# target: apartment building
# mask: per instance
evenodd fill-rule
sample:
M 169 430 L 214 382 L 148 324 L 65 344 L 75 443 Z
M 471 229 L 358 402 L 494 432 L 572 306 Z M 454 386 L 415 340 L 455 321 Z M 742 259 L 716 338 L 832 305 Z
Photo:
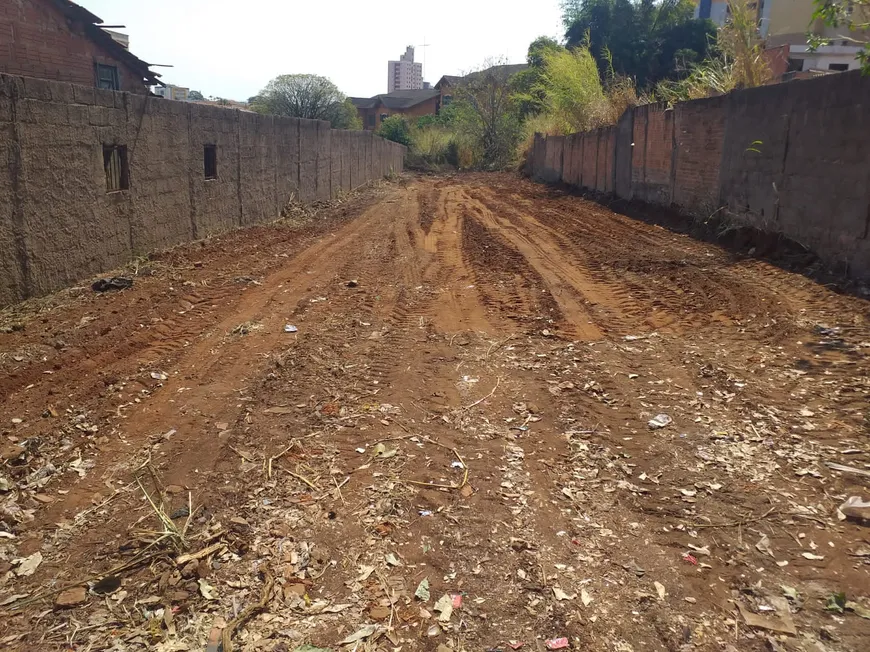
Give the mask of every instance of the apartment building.
M 415 51 L 413 46 L 408 46 L 405 53 L 401 55 L 398 61 L 390 61 L 388 64 L 388 93 L 403 90 L 418 90 L 423 89 L 423 64 L 414 62 Z

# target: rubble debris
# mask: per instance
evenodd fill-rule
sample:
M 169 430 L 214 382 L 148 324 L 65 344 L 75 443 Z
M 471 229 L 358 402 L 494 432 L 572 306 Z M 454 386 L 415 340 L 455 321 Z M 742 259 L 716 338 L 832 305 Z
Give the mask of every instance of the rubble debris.
M 773 631 L 792 635 L 796 635 L 797 631 L 792 620 L 787 604 L 784 598 L 780 598 L 785 604 L 780 606 L 777 610 L 778 618 L 768 617 L 755 614 L 750 611 L 738 601 L 736 606 L 745 623 L 751 627 Z
M 13 561 L 17 566 L 14 573 L 19 577 L 32 575 L 41 564 L 43 560 L 42 552 L 36 552 L 27 557 L 19 559 Z
M 125 277 L 113 277 L 96 280 L 92 285 L 92 290 L 96 292 L 104 292 L 127 289 L 131 288 L 133 285 L 133 279 Z
M 870 501 L 866 501 L 858 496 L 851 496 L 837 509 L 845 517 L 860 520 L 870 521 Z
M 649 428 L 653 430 L 662 429 L 670 425 L 674 421 L 671 417 L 665 414 L 658 414 L 649 421 L 648 424 Z
M 83 586 L 74 587 L 61 592 L 56 596 L 54 604 L 56 608 L 64 609 L 65 608 L 71 608 L 85 603 L 87 599 L 87 589 Z

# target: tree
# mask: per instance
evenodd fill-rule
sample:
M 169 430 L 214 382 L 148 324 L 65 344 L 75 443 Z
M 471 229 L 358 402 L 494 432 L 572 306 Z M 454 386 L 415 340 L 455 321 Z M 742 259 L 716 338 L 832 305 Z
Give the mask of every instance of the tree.
M 816 8 L 812 18 L 821 20 L 828 26 L 838 28 L 845 28 L 854 34 L 838 36 L 838 38 L 849 41 L 863 48 L 856 55 L 862 65 L 862 69 L 865 74 L 870 74 L 870 0 L 813 0 Z M 828 40 L 819 34 L 808 33 L 808 42 L 812 51 L 816 50 L 821 46 L 828 44 Z
M 657 93 L 670 102 L 694 99 L 727 93 L 734 89 L 760 86 L 769 82 L 774 77 L 769 61 L 765 55 L 764 43 L 759 32 L 756 8 L 747 0 L 728 0 L 728 17 L 725 24 L 718 30 L 716 54 L 691 67 L 689 74 L 681 80 L 666 80 L 659 83 Z
M 691 0 L 572 0 L 563 4 L 563 19 L 566 25 L 566 37 L 568 48 L 587 45 L 602 73 L 611 66 L 614 74 L 634 78 L 639 88 L 651 85 L 662 79 L 675 78 L 680 75 L 680 64 L 688 59 L 698 61 L 708 56 L 715 32 L 715 26 L 708 20 L 701 21 L 693 19 L 694 5 Z
M 411 131 L 408 123 L 404 116 L 400 115 L 391 115 L 382 121 L 378 134 L 382 137 L 388 140 L 407 146 L 411 146 Z
M 191 90 L 188 95 L 188 99 L 194 101 L 200 101 L 205 100 L 205 96 L 199 91 L 195 90 Z
M 483 163 L 489 167 L 495 168 L 509 165 L 514 157 L 516 147 L 521 135 L 521 117 L 513 98 L 509 76 L 503 60 L 488 60 L 482 69 L 465 76 L 455 89 L 453 103 L 457 128 L 477 144 Z
M 330 121 L 332 127 L 341 129 L 356 128 L 354 117 L 357 111 L 350 112 L 346 96 L 328 79 L 322 76 L 306 74 L 280 75 L 269 82 L 265 88 L 252 99 L 252 108 L 260 113 L 300 118 Z
M 523 118 L 540 114 L 545 108 L 545 99 L 540 92 L 541 77 L 546 61 L 546 54 L 554 52 L 562 52 L 566 49 L 551 37 L 539 37 L 529 45 L 527 57 L 528 68 L 517 73 L 511 79 L 511 89 L 517 100 L 519 113 Z
M 535 90 L 538 95 L 544 98 L 544 105 L 547 113 L 555 118 L 558 128 L 565 133 L 585 131 L 609 122 L 608 102 L 600 79 L 598 67 L 590 52 L 586 48 L 579 47 L 571 51 L 563 50 L 550 50 L 544 56 L 545 64 L 542 69 L 539 84 Z

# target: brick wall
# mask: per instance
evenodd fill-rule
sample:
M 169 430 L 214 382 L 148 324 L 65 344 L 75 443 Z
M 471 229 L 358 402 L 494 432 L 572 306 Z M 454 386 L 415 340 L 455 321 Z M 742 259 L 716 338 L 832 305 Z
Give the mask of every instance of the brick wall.
M 0 170 L 0 305 L 51 291 L 123 265 L 136 256 L 223 231 L 277 218 L 289 199 L 327 199 L 392 171 L 402 171 L 405 148 L 364 132 L 331 131 L 328 123 L 270 116 L 36 79 L 0 75 L 0 160 L 6 163 Z M 103 157 L 103 145 L 126 145 L 129 171 L 129 189 L 108 193 Z M 214 144 L 217 154 L 217 179 L 204 178 L 204 147 Z
M 74 83 L 89 86 L 96 86 L 95 63 L 117 66 L 122 90 L 144 94 L 148 92 L 142 78 L 121 62 L 112 57 L 85 35 L 83 25 L 70 21 L 52 3 L 41 0 L 0 0 L 0 73 L 33 77 Z
M 710 216 L 718 207 L 718 183 L 724 136 L 726 97 L 718 97 L 679 104 L 675 108 L 675 135 L 677 148 L 672 193 L 672 203 L 687 213 L 703 217 Z
M 546 181 L 561 181 L 588 189 L 675 208 L 689 215 L 706 217 L 717 211 L 760 229 L 780 232 L 812 249 L 826 262 L 857 278 L 870 278 L 870 126 L 870 80 L 858 71 L 734 92 L 726 96 L 678 104 L 671 110 L 662 105 L 641 106 L 625 113 L 616 126 L 560 138 L 537 136 L 529 164 L 531 176 Z M 568 165 L 559 170 L 553 164 L 561 151 L 568 152 Z

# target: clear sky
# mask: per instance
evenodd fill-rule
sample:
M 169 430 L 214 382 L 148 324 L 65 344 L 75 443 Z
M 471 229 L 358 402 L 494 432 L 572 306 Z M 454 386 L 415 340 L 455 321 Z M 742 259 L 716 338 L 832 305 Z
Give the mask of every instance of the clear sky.
M 479 66 L 489 57 L 506 57 L 510 63 L 523 63 L 529 43 L 540 35 L 561 37 L 559 0 L 243 0 L 75 0 L 111 25 L 124 24 L 131 40 L 130 51 L 150 63 L 172 64 L 174 68 L 154 68 L 168 82 L 198 90 L 205 94 L 243 100 L 257 93 L 273 76 L 289 73 L 311 73 L 329 77 L 348 96 L 368 96 L 387 92 L 387 61 L 398 59 L 408 45 L 432 44 L 426 50 L 425 80 L 435 84 L 442 75 L 463 73 Z M 417 47 L 417 60 L 423 62 L 424 48 Z

